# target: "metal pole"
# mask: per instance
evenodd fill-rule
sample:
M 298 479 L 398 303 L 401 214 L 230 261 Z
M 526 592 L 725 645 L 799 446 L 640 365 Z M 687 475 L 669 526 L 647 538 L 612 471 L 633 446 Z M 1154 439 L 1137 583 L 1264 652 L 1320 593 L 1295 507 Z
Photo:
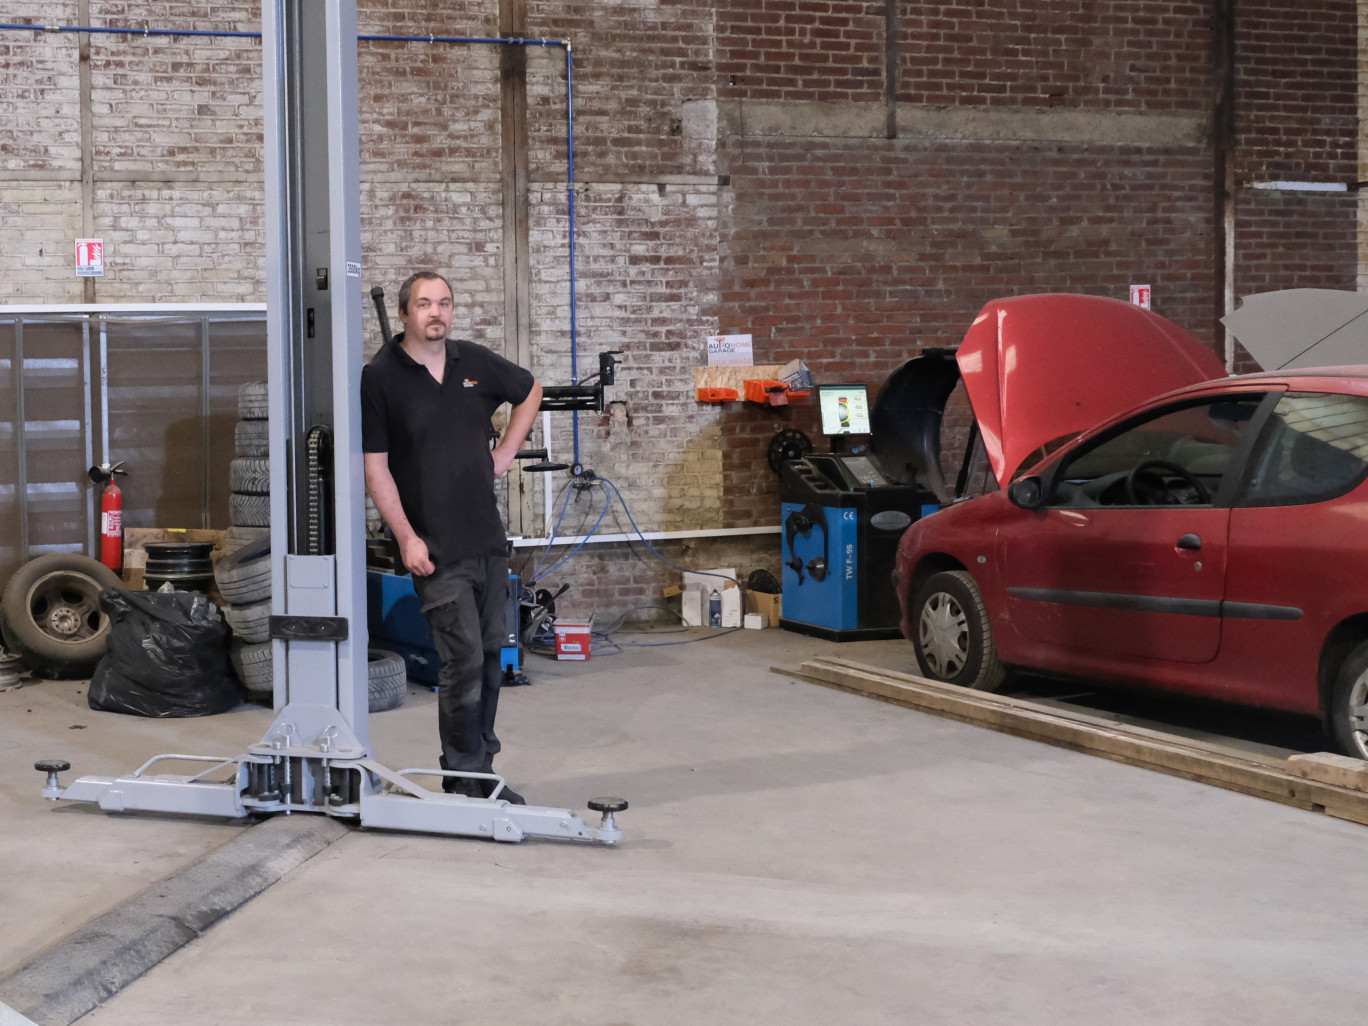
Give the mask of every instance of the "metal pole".
M 16 506 L 19 523 L 19 552 L 21 563 L 29 560 L 28 499 L 26 454 L 26 422 L 24 382 L 23 318 L 17 318 L 15 324 L 14 372 L 16 399 L 15 433 L 17 468 L 16 495 Z

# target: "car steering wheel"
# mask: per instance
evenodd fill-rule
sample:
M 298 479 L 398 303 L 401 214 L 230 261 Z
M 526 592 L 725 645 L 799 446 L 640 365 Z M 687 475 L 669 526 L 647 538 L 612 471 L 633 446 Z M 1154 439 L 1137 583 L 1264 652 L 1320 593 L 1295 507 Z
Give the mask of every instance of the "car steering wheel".
M 1199 479 L 1185 468 L 1166 460 L 1150 459 L 1137 464 L 1125 478 L 1125 496 L 1131 505 L 1176 505 L 1180 503 L 1159 472 L 1178 478 L 1192 489 L 1196 497 L 1196 504 L 1208 504 L 1211 500 L 1209 492 Z M 1142 501 L 1142 493 L 1160 497 L 1158 502 Z

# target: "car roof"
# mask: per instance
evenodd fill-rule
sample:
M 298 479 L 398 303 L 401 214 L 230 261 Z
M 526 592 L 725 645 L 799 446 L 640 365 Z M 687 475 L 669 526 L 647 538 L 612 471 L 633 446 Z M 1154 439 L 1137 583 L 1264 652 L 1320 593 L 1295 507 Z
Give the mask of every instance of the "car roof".
M 1259 371 L 1213 379 L 1170 391 L 1136 406 L 1138 409 L 1191 393 L 1205 393 L 1233 387 L 1279 387 L 1295 391 L 1334 392 L 1368 395 L 1368 364 L 1315 368 L 1299 368 L 1293 371 Z

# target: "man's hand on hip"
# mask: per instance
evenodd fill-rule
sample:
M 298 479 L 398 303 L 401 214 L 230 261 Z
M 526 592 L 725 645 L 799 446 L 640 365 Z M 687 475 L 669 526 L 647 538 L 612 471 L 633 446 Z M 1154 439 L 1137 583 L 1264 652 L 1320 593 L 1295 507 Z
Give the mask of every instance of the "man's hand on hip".
M 510 468 L 516 460 L 517 447 L 503 451 L 497 447 L 492 451 L 495 479 L 502 477 Z

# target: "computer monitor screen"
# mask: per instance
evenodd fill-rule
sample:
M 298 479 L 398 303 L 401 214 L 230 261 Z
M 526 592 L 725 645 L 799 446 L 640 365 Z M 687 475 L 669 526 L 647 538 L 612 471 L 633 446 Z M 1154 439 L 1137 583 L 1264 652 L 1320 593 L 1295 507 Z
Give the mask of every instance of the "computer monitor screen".
M 822 432 L 826 435 L 867 434 L 871 431 L 867 390 L 865 385 L 820 385 L 817 388 Z

